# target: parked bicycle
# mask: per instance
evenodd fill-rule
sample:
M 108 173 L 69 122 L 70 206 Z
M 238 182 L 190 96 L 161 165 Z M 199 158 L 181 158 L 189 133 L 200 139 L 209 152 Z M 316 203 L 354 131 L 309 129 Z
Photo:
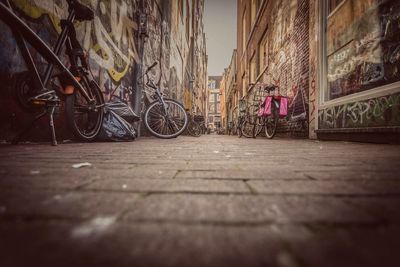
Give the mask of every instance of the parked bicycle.
M 155 62 L 149 67 L 148 67 L 144 74 L 147 80 L 146 85 L 149 88 L 153 90 L 153 92 L 150 97 L 154 100 L 149 104 L 144 113 L 144 125 L 151 134 L 159 138 L 167 139 L 176 137 L 184 132 L 188 124 L 188 115 L 183 105 L 174 99 L 165 98 L 159 87 L 155 83 L 153 79 L 148 75 L 149 71 L 159 63 Z
M 256 121 L 253 126 L 253 137 L 255 138 L 261 131 L 263 129 L 265 130 L 265 134 L 267 138 L 271 139 L 276 135 L 277 127 L 280 116 L 284 116 L 287 115 L 287 98 L 278 94 L 275 95 L 276 90 L 280 88 L 274 85 L 268 85 L 260 88 L 265 92 L 265 97 L 260 103 Z
M 32 123 L 14 139 L 12 143 L 17 144 L 22 136 L 42 117 L 49 114 L 49 124 L 51 132 L 52 145 L 57 145 L 53 116 L 56 109 L 61 105 L 61 101 L 65 102 L 66 121 L 75 137 L 83 141 L 91 141 L 95 139 L 102 127 L 104 100 L 100 88 L 91 75 L 86 53 L 77 40 L 74 21 L 88 21 L 94 19 L 94 12 L 88 7 L 75 0 L 67 0 L 69 13 L 67 19 L 61 20 L 61 26 L 62 30 L 57 40 L 53 50 L 18 16 L 9 0 L 0 0 L 0 19 L 10 27 L 16 42 L 29 71 L 19 76 L 15 90 L 17 101 L 24 110 L 36 113 L 40 108 L 43 112 L 36 116 Z M 48 63 L 44 74 L 39 73 L 37 64 L 34 60 L 29 47 L 33 47 Z M 59 59 L 64 47 L 69 60 L 69 68 Z
M 252 111 L 254 108 L 254 104 L 249 102 L 249 101 L 244 98 L 242 98 L 239 102 L 239 113 L 236 125 L 236 131 L 238 135 L 239 138 L 243 136 L 249 138 L 253 137 L 253 124 L 254 126 L 253 119 Z
M 200 123 L 196 121 L 196 117 L 188 112 L 188 116 L 189 120 L 188 125 L 186 129 L 187 133 L 191 136 L 196 137 L 200 137 L 202 133 L 202 131 Z

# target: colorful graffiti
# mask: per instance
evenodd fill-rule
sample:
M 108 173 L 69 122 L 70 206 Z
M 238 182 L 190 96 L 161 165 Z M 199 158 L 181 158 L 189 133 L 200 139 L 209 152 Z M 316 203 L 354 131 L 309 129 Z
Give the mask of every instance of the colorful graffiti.
M 367 100 L 335 106 L 320 110 L 318 116 L 320 129 L 339 128 L 372 127 L 386 126 L 400 126 L 400 94 L 392 94 L 394 95 L 385 96 Z
M 308 131 L 309 89 L 309 44 L 308 40 L 309 10 L 309 1 L 298 0 L 273 1 L 270 24 L 267 28 L 271 29 L 270 38 L 274 42 L 269 42 L 268 47 L 269 66 L 262 80 L 266 84 L 272 83 L 278 85 L 280 89 L 279 93 L 289 98 L 289 105 L 288 116 L 282 120 L 282 126 L 281 130 L 286 132 L 299 133 L 305 136 L 308 136 Z

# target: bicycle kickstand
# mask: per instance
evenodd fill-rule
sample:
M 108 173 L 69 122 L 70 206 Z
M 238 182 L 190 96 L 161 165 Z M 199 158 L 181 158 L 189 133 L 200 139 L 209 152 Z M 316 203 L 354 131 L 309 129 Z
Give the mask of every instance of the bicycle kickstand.
M 56 106 L 53 106 L 49 107 L 49 124 L 52 137 L 52 146 L 57 146 L 57 142 L 56 138 L 54 122 L 53 116 L 55 111 Z

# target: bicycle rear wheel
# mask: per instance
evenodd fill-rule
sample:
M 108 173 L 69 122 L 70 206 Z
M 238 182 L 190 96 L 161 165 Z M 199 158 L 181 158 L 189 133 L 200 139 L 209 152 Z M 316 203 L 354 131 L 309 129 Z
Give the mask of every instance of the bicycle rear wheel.
M 93 141 L 97 136 L 102 126 L 103 120 L 103 111 L 104 101 L 102 93 L 97 84 L 93 80 L 89 83 L 84 77 L 80 83 L 89 95 L 91 95 L 96 102 L 93 104 L 89 103 L 83 96 L 77 88 L 74 93 L 66 97 L 65 104 L 66 119 L 70 129 L 75 137 L 82 141 Z
M 267 138 L 271 139 L 275 136 L 277 128 L 277 125 L 279 117 L 278 110 L 275 106 L 273 102 L 272 104 L 271 109 L 271 115 L 265 118 L 265 133 Z
M 199 124 L 195 122 L 191 122 L 188 124 L 187 131 L 189 134 L 190 135 L 196 137 L 200 137 L 201 135 L 201 129 L 199 125 L 197 125 Z
M 148 107 L 145 112 L 144 117 L 144 123 L 149 132 L 153 135 L 159 138 L 167 139 L 176 137 L 183 133 L 186 128 L 188 124 L 188 117 L 184 107 L 182 104 L 172 99 L 164 99 L 165 104 L 166 106 L 164 111 L 164 105 L 158 101 L 152 102 Z

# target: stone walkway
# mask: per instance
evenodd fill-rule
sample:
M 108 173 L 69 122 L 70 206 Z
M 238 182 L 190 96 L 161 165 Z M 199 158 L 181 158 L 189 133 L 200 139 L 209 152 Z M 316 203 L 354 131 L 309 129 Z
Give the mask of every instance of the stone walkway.
M 171 140 L 143 138 L 131 143 L 96 143 L 84 144 L 66 143 L 53 148 L 47 144 L 0 145 L 0 266 L 86 266 L 141 266 L 145 267 L 156 266 L 279 266 L 283 267 L 314 266 L 350 267 L 395 266 L 399 265 L 400 239 L 400 146 L 287 139 L 251 139 L 214 135 L 198 137 L 181 137 Z M 73 169 L 73 164 L 88 162 L 92 165 Z

